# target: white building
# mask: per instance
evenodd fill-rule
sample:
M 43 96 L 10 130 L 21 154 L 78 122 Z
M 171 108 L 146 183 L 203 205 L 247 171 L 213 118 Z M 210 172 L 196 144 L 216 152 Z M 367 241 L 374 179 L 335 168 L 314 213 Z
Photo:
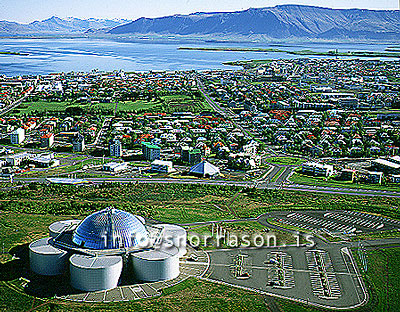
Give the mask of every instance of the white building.
M 169 173 L 175 171 L 173 167 L 173 165 L 172 161 L 166 161 L 158 160 L 158 159 L 151 163 L 151 170 L 155 172 L 165 173 Z
M 20 153 L 8 156 L 6 159 L 6 162 L 8 166 L 18 166 L 22 163 L 20 162 L 31 159 L 33 156 L 32 154 L 25 152 L 24 153 Z
M 125 162 L 121 163 L 113 162 L 111 162 L 103 165 L 103 169 L 104 171 L 115 172 L 119 172 L 127 169 L 128 167 L 128 163 Z
M 31 162 L 38 167 L 55 167 L 60 165 L 60 161 L 59 160 L 54 158 L 54 154 L 52 153 L 48 154 L 43 154 L 32 157 L 30 159 Z
M 25 130 L 22 128 L 18 128 L 10 134 L 10 138 L 11 144 L 21 144 L 25 139 Z
M 307 174 L 311 174 L 317 176 L 323 176 L 328 177 L 332 175 L 334 171 L 334 167 L 331 165 L 324 164 L 313 162 L 307 162 L 302 165 L 302 172 Z
M 47 148 L 52 147 L 52 146 L 54 143 L 54 134 L 52 133 L 47 133 L 40 137 L 41 145 L 42 147 L 46 147 Z

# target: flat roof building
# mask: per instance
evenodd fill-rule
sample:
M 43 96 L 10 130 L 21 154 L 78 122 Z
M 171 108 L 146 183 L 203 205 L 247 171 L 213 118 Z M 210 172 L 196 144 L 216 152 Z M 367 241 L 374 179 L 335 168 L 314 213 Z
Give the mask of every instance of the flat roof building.
M 143 155 L 146 160 L 153 161 L 157 159 L 160 159 L 161 155 L 161 149 L 159 146 L 152 144 L 148 142 L 144 142 L 143 144 L 142 142 L 142 149 Z
M 104 171 L 115 172 L 119 172 L 127 169 L 128 167 L 128 163 L 125 162 L 121 163 L 115 162 L 111 162 L 103 165 L 103 169 Z
M 19 128 L 15 130 L 10 134 L 10 140 L 11 144 L 21 144 L 25 139 L 25 130 L 23 128 Z

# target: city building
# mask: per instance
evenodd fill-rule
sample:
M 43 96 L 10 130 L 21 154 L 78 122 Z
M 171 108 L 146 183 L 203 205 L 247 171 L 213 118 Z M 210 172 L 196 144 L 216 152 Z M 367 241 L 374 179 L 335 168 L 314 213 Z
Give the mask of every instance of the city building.
M 371 171 L 367 173 L 367 178 L 369 183 L 374 184 L 382 184 L 383 178 L 383 172 L 375 172 Z
M 41 145 L 41 147 L 50 148 L 54 143 L 54 134 L 52 133 L 47 133 L 43 135 L 42 135 L 40 139 Z
M 14 154 L 7 157 L 6 158 L 6 165 L 14 167 L 14 166 L 18 166 L 24 161 L 26 161 L 32 158 L 33 156 L 33 155 L 27 152 L 23 152 L 23 153 Z
M 83 135 L 79 133 L 78 134 L 78 135 L 73 138 L 73 151 L 76 152 L 83 152 L 85 149 L 85 139 Z
M 202 158 L 202 153 L 200 149 L 193 149 L 189 151 L 188 156 L 188 160 L 189 164 L 193 165 L 198 163 L 201 162 Z
M 60 165 L 60 161 L 59 160 L 54 158 L 54 154 L 52 153 L 48 154 L 37 155 L 30 158 L 30 163 L 34 164 L 35 166 L 44 168 L 49 167 L 55 167 Z
M 122 144 L 119 140 L 113 139 L 115 140 L 111 140 L 109 144 L 109 150 L 110 156 L 115 157 L 121 157 L 122 155 Z
M 25 139 L 25 130 L 23 128 L 19 128 L 15 130 L 10 134 L 10 140 L 11 144 L 21 144 Z
M 119 172 L 125 170 L 127 170 L 128 166 L 128 163 L 125 162 L 121 163 L 113 162 L 111 162 L 103 165 L 103 170 L 116 173 L 114 172 Z
M 203 161 L 199 163 L 190 168 L 189 173 L 192 175 L 202 177 L 214 177 L 220 175 L 220 171 L 219 168 L 206 161 Z
M 343 181 L 354 181 L 356 171 L 352 169 L 343 169 L 341 172 L 340 179 Z
M 334 171 L 334 167 L 331 165 L 324 164 L 313 162 L 307 162 L 302 165 L 302 171 L 303 173 L 312 175 L 317 176 L 323 176 L 328 177 L 332 175 Z
M 389 181 L 392 183 L 396 183 L 396 184 L 400 183 L 400 175 L 393 175 L 389 176 Z
M 161 149 L 160 147 L 154 144 L 152 144 L 148 142 L 144 142 L 143 144 L 142 142 L 142 149 L 143 155 L 146 160 L 153 161 L 157 159 L 160 159 Z
M 189 146 L 182 146 L 181 149 L 181 160 L 184 162 L 189 162 L 189 153 L 191 149 Z
M 388 160 L 380 158 L 378 159 L 376 159 L 371 162 L 371 167 L 375 170 L 383 171 L 384 173 L 399 174 L 400 174 L 400 164 L 391 160 Z M 397 159 L 398 158 L 393 159 L 396 161 Z
M 164 161 L 156 159 L 156 160 L 153 161 L 151 165 L 151 169 L 153 172 L 166 173 L 170 173 L 174 171 L 173 165 L 172 161 Z

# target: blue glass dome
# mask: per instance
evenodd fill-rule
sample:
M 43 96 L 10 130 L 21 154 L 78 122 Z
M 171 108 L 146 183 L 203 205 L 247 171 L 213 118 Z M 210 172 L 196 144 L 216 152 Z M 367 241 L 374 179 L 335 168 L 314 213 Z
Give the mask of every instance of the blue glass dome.
M 117 209 L 109 208 L 95 213 L 85 218 L 76 229 L 73 234 L 73 242 L 80 247 L 85 248 L 101 250 L 102 249 L 111 249 L 135 247 L 138 243 L 148 239 L 148 233 L 144 225 L 140 219 L 129 213 Z

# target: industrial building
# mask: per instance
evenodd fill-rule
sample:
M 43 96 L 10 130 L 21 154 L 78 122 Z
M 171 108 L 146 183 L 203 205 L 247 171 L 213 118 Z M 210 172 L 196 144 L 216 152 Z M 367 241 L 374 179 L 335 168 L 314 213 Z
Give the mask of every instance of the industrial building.
M 30 268 L 32 272 L 42 276 L 69 275 L 71 287 L 81 291 L 88 292 L 112 289 L 118 286 L 123 275 L 131 283 L 150 282 L 170 280 L 178 277 L 180 273 L 179 258 L 186 254 L 186 246 L 187 234 L 185 229 L 179 226 L 170 224 L 147 224 L 144 218 L 113 208 L 108 208 L 92 214 L 83 220 L 67 220 L 55 222 L 49 226 L 49 237 L 32 242 L 29 246 Z

